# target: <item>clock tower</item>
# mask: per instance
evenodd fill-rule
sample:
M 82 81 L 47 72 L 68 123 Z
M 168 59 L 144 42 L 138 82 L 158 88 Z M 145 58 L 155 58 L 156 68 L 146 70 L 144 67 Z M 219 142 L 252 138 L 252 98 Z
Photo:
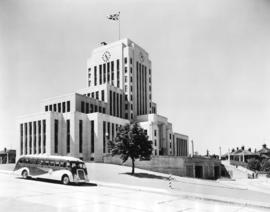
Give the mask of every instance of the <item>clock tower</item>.
M 152 95 L 151 62 L 147 52 L 141 47 L 129 39 L 124 39 L 96 48 L 92 53 L 91 57 L 88 61 L 87 86 L 93 88 L 98 88 L 104 85 L 108 85 L 122 90 L 124 94 L 123 98 L 124 110 L 124 118 L 132 120 L 137 116 L 153 113 L 152 106 Z

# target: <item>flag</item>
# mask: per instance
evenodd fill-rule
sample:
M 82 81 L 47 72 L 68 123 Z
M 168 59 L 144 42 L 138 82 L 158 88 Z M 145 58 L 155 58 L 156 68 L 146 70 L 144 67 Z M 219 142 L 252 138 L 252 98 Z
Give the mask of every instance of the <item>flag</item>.
M 120 17 L 120 12 L 117 12 L 119 13 L 109 15 L 107 18 L 110 20 L 118 21 Z

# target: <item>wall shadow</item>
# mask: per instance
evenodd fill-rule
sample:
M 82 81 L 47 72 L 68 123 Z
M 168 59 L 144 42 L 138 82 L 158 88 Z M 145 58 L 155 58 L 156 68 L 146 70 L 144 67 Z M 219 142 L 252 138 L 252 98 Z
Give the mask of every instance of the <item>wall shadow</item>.
M 45 183 L 57 184 L 65 186 L 73 186 L 88 187 L 92 187 L 99 186 L 95 183 L 71 183 L 67 185 L 63 185 L 61 181 L 50 180 L 48 179 L 44 179 L 36 178 L 38 179 L 32 178 L 28 178 L 23 180 L 33 181 Z M 21 177 L 15 177 L 19 179 L 24 179 Z
M 160 176 L 152 174 L 146 173 L 136 173 L 132 174 L 128 172 L 124 173 L 120 173 L 123 174 L 124 174 L 139 178 L 143 178 L 154 179 L 169 180 L 169 178 L 167 177 Z

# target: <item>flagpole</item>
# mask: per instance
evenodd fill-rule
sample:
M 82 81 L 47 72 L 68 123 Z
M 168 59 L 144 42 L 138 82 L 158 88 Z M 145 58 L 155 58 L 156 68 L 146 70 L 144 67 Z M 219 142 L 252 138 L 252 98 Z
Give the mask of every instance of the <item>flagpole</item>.
M 119 33 L 118 31 L 119 35 L 119 41 L 120 39 L 120 11 L 119 14 Z

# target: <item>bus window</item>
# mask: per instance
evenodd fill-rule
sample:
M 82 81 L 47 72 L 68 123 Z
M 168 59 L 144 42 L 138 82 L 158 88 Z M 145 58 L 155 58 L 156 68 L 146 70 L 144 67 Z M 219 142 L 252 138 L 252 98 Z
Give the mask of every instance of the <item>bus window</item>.
M 58 161 L 56 161 L 55 164 L 56 167 L 60 167 L 60 162 Z
M 65 167 L 65 163 L 62 161 L 60 161 L 60 167 Z
M 70 162 L 68 162 L 70 161 L 66 162 L 66 167 L 70 167 Z
M 30 159 L 29 162 L 31 164 L 36 164 L 36 160 L 34 159 Z
M 50 166 L 55 166 L 55 162 L 54 161 L 50 161 Z
M 49 166 L 49 161 L 45 161 L 45 165 L 48 166 Z

